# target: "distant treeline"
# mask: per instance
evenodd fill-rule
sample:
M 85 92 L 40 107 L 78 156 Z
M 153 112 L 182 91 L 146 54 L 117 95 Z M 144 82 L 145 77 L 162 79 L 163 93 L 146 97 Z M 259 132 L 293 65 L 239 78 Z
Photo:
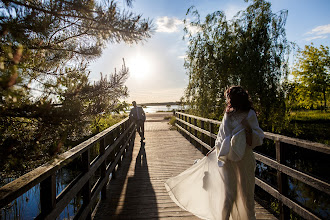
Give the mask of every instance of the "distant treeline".
M 164 106 L 169 105 L 178 105 L 182 104 L 178 101 L 176 102 L 166 102 L 152 103 L 142 103 L 139 105 L 146 106 L 159 106 L 166 105 Z

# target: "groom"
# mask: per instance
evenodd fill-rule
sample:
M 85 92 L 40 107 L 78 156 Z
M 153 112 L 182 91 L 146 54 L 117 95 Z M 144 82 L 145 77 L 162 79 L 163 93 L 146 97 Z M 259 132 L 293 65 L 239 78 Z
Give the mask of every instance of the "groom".
M 141 138 L 141 141 L 142 143 L 145 138 L 144 137 L 144 123 L 146 119 L 146 116 L 144 111 L 142 107 L 138 106 L 137 105 L 135 101 L 132 102 L 132 103 L 134 107 L 131 110 L 129 115 L 130 119 L 132 119 L 135 123 L 137 126 L 137 131 L 139 134 Z

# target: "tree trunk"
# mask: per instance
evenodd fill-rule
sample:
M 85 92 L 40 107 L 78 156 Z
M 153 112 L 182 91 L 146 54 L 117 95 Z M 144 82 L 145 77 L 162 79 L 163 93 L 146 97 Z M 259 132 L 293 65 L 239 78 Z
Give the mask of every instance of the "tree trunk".
M 327 102 L 326 97 L 326 90 L 324 87 L 323 91 L 324 101 L 324 109 L 325 113 L 327 111 L 326 100 Z

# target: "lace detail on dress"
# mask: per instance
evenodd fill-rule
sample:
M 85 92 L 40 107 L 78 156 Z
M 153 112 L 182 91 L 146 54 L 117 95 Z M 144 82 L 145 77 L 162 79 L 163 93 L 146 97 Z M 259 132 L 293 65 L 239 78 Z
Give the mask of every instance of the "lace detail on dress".
M 235 128 L 238 124 L 240 124 L 243 119 L 247 117 L 248 113 L 249 112 L 233 112 L 235 113 L 228 114 L 230 121 L 230 126 L 231 128 Z

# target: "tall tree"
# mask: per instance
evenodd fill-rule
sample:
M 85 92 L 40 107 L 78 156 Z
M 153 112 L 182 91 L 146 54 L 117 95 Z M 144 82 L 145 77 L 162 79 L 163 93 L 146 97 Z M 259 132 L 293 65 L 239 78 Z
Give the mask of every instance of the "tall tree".
M 277 14 L 272 13 L 270 3 L 264 0 L 253 0 L 246 10 L 240 12 L 230 21 L 227 20 L 224 13 L 220 11 L 207 15 L 204 22 L 200 20 L 198 12 L 189 10 L 186 14 L 195 16 L 193 20 L 189 22 L 189 26 L 196 27 L 198 33 L 191 32 L 192 28 L 186 28 L 186 34 L 188 34 L 189 46 L 185 62 L 185 66 L 188 71 L 189 79 L 189 84 L 186 91 L 187 100 L 190 100 L 196 111 L 205 116 L 213 117 L 217 118 L 221 117 L 224 108 L 223 91 L 231 85 L 240 85 L 249 91 L 257 110 L 260 114 L 260 119 L 264 128 L 268 130 L 273 130 L 277 127 L 280 128 L 281 122 L 285 116 L 284 94 L 281 87 L 281 80 L 286 74 L 286 56 L 289 46 L 286 39 L 284 26 L 286 21 L 287 14 L 286 10 L 281 11 Z
M 34 148 L 44 148 L 47 152 L 56 153 L 66 140 L 76 140 L 88 132 L 87 126 L 93 117 L 103 112 L 108 112 L 116 109 L 119 99 L 127 95 L 127 89 L 124 83 L 129 73 L 128 69 L 123 62 L 123 68 L 107 76 L 102 76 L 98 82 L 93 83 L 89 82 L 88 62 L 100 56 L 103 48 L 109 43 L 119 42 L 136 43 L 149 37 L 152 31 L 152 25 L 150 21 L 129 11 L 121 11 L 115 1 L 67 0 L 1 0 L 0 5 L 0 128 L 1 161 L 5 164 L 4 157 L 14 157 L 19 154 L 26 155 Z M 131 6 L 133 0 L 127 0 L 127 4 Z
M 314 105 L 320 105 L 320 103 L 323 103 L 323 108 L 326 112 L 327 106 L 327 101 L 329 96 L 330 86 L 330 60 L 329 47 L 321 45 L 319 48 L 314 47 L 312 43 L 311 45 L 306 45 L 304 49 L 299 51 L 295 65 L 295 66 L 292 72 L 296 85 L 295 89 L 298 94 L 299 98 L 298 105 L 302 107 L 310 108 Z

